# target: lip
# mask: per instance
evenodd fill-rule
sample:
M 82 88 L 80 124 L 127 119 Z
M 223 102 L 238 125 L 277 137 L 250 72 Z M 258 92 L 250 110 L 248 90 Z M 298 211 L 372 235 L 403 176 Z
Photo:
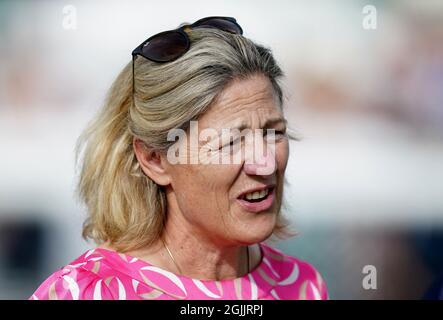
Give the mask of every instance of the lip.
M 237 199 L 241 207 L 250 212 L 257 213 L 268 209 L 273 205 L 275 196 L 275 185 L 268 185 L 270 186 L 260 187 L 254 188 L 242 193 Z M 267 187 L 271 189 L 267 197 L 263 200 L 259 202 L 249 202 L 245 200 L 242 199 L 243 196 L 248 193 L 257 191 L 261 191 L 267 189 Z
M 257 191 L 261 191 L 267 189 L 275 188 L 275 184 L 270 184 L 268 185 L 263 185 L 249 189 L 248 189 L 244 191 L 236 197 L 238 198 L 238 199 L 243 197 L 245 195 L 249 193 L 255 192 Z

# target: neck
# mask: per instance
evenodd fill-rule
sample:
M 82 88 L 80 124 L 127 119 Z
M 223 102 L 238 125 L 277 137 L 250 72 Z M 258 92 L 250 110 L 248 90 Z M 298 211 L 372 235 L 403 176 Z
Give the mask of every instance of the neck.
M 247 246 L 234 241 L 229 242 L 220 240 L 209 232 L 202 231 L 202 228 L 187 220 L 184 217 L 178 208 L 175 201 L 168 201 L 168 211 L 167 218 L 162 236 L 156 243 L 148 247 L 135 250 L 126 253 L 132 256 L 139 258 L 159 267 L 174 273 L 197 279 L 209 280 L 233 279 L 243 276 L 255 268 L 261 262 L 261 251 L 259 245 L 253 245 Z M 247 249 L 249 249 L 249 271 L 248 268 Z
M 218 242 L 210 238 L 199 232 L 186 221 L 181 214 L 171 214 L 166 222 L 163 239 L 167 246 L 166 253 L 169 262 L 168 265 L 169 269 L 176 273 L 180 273 L 191 278 L 212 280 L 229 279 L 240 277 L 249 272 L 248 267 L 253 265 L 252 261 L 248 262 L 247 245 L 231 244 Z M 167 249 L 171 252 L 172 257 L 169 256 Z

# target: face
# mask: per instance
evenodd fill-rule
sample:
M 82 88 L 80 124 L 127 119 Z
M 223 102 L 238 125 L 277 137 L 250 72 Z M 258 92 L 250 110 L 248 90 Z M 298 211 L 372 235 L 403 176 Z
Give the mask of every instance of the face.
M 227 245 L 250 244 L 263 241 L 271 235 L 276 223 L 282 200 L 284 175 L 288 159 L 289 147 L 286 131 L 286 122 L 268 77 L 255 75 L 245 79 L 233 80 L 221 93 L 209 109 L 198 120 L 198 144 L 193 145 L 190 141 L 193 132 L 188 132 L 185 149 L 188 157 L 188 164 L 172 164 L 168 162 L 167 168 L 171 183 L 168 187 L 168 207 L 177 209 L 172 214 L 181 214 L 193 231 L 204 233 L 216 241 Z M 267 129 L 275 129 L 275 139 L 272 148 L 271 143 L 272 135 L 266 135 Z M 250 147 L 252 141 L 254 145 L 261 143 L 263 148 L 260 152 Z M 253 133 L 247 137 L 236 135 L 236 131 Z M 227 136 L 226 131 L 230 130 L 231 134 Z

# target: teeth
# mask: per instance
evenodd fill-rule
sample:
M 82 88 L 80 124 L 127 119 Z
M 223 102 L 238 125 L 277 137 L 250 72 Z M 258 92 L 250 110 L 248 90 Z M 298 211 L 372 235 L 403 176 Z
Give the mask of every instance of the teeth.
M 265 190 L 253 192 L 246 194 L 245 197 L 248 200 L 253 200 L 260 199 L 266 197 L 269 192 L 269 189 L 265 189 Z

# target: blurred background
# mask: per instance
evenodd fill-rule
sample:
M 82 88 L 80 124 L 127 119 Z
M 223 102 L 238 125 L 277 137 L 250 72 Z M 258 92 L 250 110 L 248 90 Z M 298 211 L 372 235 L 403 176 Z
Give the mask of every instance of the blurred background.
M 27 299 L 46 277 L 94 245 L 81 239 L 81 227 L 86 214 L 85 208 L 74 197 L 76 178 L 74 159 L 75 142 L 81 131 L 100 106 L 113 80 L 131 57 L 130 52 L 148 36 L 209 15 L 235 16 L 248 37 L 271 48 L 285 72 L 286 114 L 290 124 L 302 137 L 302 141 L 291 144 L 291 154 L 287 170 L 286 211 L 298 233 L 296 237 L 276 244 L 281 250 L 310 262 L 320 271 L 327 283 L 331 299 L 403 299 L 442 298 L 443 246 L 443 2 L 438 0 L 416 1 L 283 1 L 182 1 L 0 1 L 0 299 Z M 364 266 L 374 266 L 376 271 L 376 288 L 369 289 L 364 286 Z

